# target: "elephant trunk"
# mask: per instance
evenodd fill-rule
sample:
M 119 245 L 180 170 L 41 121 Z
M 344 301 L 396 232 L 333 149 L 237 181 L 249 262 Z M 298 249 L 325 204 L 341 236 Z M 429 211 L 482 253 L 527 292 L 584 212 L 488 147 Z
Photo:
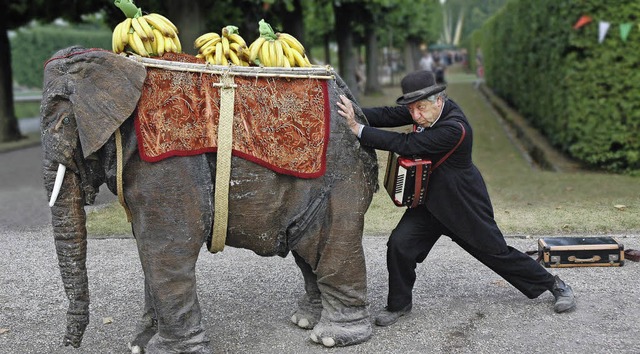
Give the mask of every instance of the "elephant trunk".
M 62 279 L 69 304 L 67 315 L 67 330 L 63 342 L 65 346 L 71 345 L 76 348 L 80 346 L 84 332 L 89 322 L 89 294 L 86 264 L 87 238 L 86 225 L 86 216 L 84 208 L 84 197 L 79 176 L 67 169 L 55 204 L 51 207 L 52 223 L 56 250 Z M 58 169 L 58 164 L 45 159 L 43 172 L 45 187 L 48 193 L 52 192 Z

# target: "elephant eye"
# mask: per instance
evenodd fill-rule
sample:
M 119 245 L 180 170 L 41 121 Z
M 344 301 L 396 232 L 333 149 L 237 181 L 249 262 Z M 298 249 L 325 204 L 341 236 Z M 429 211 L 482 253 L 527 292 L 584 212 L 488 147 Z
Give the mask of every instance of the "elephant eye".
M 65 116 L 60 116 L 57 118 L 57 122 L 55 125 L 53 130 L 56 131 L 59 129 L 62 124 L 67 125 L 69 124 L 69 116 L 67 115 L 63 115 Z

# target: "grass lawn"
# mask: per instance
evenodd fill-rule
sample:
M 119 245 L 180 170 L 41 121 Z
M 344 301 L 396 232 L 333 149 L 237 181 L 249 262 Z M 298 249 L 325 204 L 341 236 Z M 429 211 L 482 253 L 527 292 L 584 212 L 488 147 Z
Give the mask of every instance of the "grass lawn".
M 532 168 L 506 135 L 496 113 L 472 84 L 473 76 L 457 73 L 448 76 L 449 85 L 447 91 L 450 97 L 461 105 L 472 125 L 474 133 L 474 161 L 484 176 L 494 205 L 495 217 L 505 235 L 528 236 L 557 235 L 640 234 L 640 178 L 606 173 L 584 172 L 563 173 L 543 171 Z M 374 195 L 374 199 L 366 215 L 365 234 L 387 236 L 394 227 L 404 211 L 393 204 L 382 187 L 387 152 L 378 151 L 380 166 L 380 190 Z M 98 235 L 129 234 L 130 229 L 122 210 L 117 204 L 89 213 L 88 221 L 89 234 Z M 400 93 L 399 87 L 384 89 L 384 95 L 361 97 L 360 104 L 364 107 L 393 104 Z

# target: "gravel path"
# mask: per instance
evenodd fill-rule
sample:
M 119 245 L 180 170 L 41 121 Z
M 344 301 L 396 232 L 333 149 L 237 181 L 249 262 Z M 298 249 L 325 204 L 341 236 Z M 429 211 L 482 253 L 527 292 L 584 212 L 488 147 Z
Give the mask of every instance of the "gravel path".
M 311 342 L 306 332 L 288 322 L 297 299 L 303 293 L 303 283 L 292 257 L 260 257 L 247 250 L 227 248 L 220 254 L 212 255 L 203 249 L 198 265 L 199 298 L 214 353 L 482 353 L 546 353 L 551 352 L 640 353 L 640 304 L 639 264 L 631 261 L 621 268 L 573 268 L 553 270 L 574 287 L 579 309 L 569 314 L 554 314 L 552 308 L 552 294 L 546 293 L 536 300 L 529 300 L 446 238 L 441 238 L 426 261 L 417 268 L 419 276 L 414 293 L 414 310 L 407 318 L 388 328 L 375 327 L 372 339 L 363 344 L 345 348 L 325 349 Z M 142 275 L 133 239 L 89 239 L 88 244 L 88 269 L 90 280 L 92 318 L 81 348 L 77 350 L 61 347 L 67 304 L 59 274 L 40 171 L 41 149 L 36 147 L 0 154 L 0 279 L 0 353 L 126 353 L 128 341 L 142 306 Z M 384 305 L 386 293 L 385 238 L 365 235 L 364 244 L 367 259 L 370 308 L 374 314 Z M 509 244 L 522 250 L 536 249 L 536 239 L 507 238 Z M 636 235 L 618 235 L 626 247 L 640 249 L 640 237 Z M 98 197 L 98 205 L 115 199 L 105 190 Z

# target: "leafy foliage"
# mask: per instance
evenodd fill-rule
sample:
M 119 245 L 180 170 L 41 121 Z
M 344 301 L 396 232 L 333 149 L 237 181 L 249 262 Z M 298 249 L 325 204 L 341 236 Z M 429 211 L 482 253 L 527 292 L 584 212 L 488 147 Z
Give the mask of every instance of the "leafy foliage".
M 41 88 L 43 77 L 43 65 L 57 50 L 73 45 L 80 45 L 89 48 L 95 47 L 111 50 L 111 31 L 107 29 L 86 31 L 81 27 L 70 28 L 65 26 L 47 25 L 19 30 L 11 41 L 12 53 L 12 64 L 14 79 L 19 85 L 34 88 Z
M 549 138 L 552 143 L 577 159 L 593 167 L 617 172 L 640 170 L 640 102 L 637 97 L 640 90 L 640 63 L 635 56 L 628 54 L 640 52 L 640 33 L 632 31 L 626 42 L 620 38 L 619 24 L 630 22 L 637 26 L 640 3 L 606 3 L 596 0 L 575 1 L 567 0 L 541 0 L 534 3 L 524 0 L 515 0 L 510 2 L 482 28 L 481 37 L 487 82 L 494 91 L 515 107 Z M 598 43 L 598 20 L 610 21 L 611 28 L 603 43 Z M 594 17 L 593 22 L 577 30 L 571 27 L 583 13 Z

